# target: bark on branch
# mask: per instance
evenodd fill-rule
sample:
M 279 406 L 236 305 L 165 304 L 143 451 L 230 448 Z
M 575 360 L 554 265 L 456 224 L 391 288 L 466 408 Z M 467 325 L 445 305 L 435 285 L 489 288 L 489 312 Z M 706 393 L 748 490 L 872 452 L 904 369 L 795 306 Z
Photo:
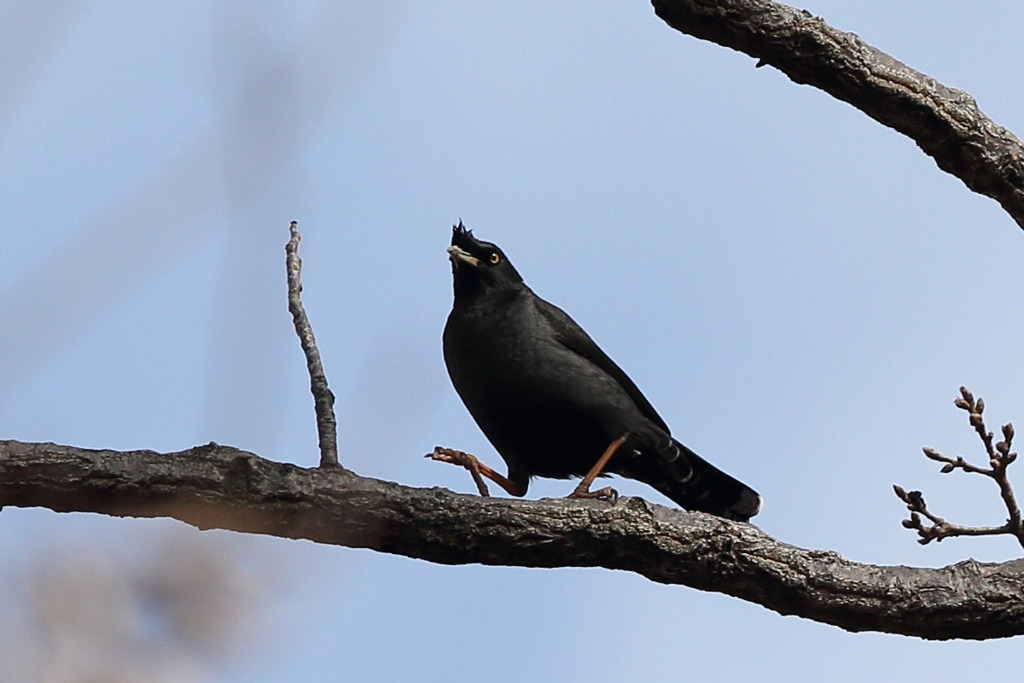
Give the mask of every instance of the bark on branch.
M 961 179 L 971 190 L 995 199 L 1024 229 L 1024 146 L 1014 134 L 985 117 L 969 93 L 950 88 L 900 62 L 852 34 L 830 27 L 823 19 L 772 0 L 653 0 L 656 15 L 681 32 L 745 53 L 759 60 L 756 66 L 773 65 L 796 83 L 812 85 L 858 108 L 872 118 L 910 137 L 945 171 Z
M 533 567 L 602 567 L 635 572 L 654 581 L 725 593 L 763 605 L 782 614 L 793 614 L 855 631 L 873 630 L 936 639 L 983 639 L 1024 634 L 1024 559 L 994 565 L 969 561 L 940 569 L 871 566 L 848 561 L 834 552 L 800 549 L 781 542 L 750 525 L 654 505 L 637 498 L 625 498 L 613 506 L 600 501 L 490 499 L 456 494 L 441 488 L 417 489 L 355 475 L 341 468 L 304 469 L 213 443 L 177 453 L 94 451 L 59 445 L 0 441 L 0 505 L 140 517 L 172 517 L 202 529 L 218 528 L 376 550 L 446 564 L 479 564 Z

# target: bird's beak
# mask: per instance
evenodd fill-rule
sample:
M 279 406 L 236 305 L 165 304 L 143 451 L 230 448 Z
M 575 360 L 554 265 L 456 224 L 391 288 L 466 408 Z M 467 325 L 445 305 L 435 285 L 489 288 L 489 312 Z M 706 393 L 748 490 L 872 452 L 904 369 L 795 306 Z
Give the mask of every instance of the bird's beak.
M 478 267 L 480 262 L 478 259 L 459 247 L 452 245 L 447 248 L 447 252 L 451 261 L 457 266 L 461 263 L 465 263 L 474 267 Z

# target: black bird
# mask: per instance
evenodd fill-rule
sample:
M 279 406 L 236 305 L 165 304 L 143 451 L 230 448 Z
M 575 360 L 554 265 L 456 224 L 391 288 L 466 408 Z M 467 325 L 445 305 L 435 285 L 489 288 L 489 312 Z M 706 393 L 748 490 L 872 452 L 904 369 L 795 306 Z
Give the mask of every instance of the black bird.
M 454 228 L 448 252 L 453 268 L 454 304 L 443 333 L 444 357 L 451 380 L 467 409 L 509 467 L 507 479 L 463 452 L 438 447 L 429 457 L 469 468 L 483 495 L 487 493 L 481 474 L 502 486 L 510 495 L 525 496 L 531 477 L 563 478 L 584 477 L 571 497 L 616 497 L 613 489 L 589 492 L 593 478 L 608 472 L 647 483 L 683 507 L 745 522 L 758 513 L 762 500 L 755 491 L 707 462 L 671 436 L 669 428 L 635 384 L 565 312 L 535 295 L 497 245 L 476 239 L 460 222 Z

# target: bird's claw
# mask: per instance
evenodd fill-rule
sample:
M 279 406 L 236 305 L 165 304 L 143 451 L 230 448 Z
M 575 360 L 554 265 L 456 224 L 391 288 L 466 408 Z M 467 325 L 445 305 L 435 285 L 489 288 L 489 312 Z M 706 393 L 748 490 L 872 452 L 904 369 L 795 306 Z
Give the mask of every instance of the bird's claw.
M 619 494 L 614 488 L 607 486 L 595 491 L 591 491 L 582 487 L 578 487 L 566 497 L 570 499 L 596 499 L 607 500 L 613 505 L 617 502 Z
M 464 452 L 439 446 L 437 446 L 432 452 L 425 455 L 424 457 L 435 461 L 444 462 L 466 467 L 468 459 L 474 457 Z
M 437 446 L 432 452 L 425 455 L 425 457 L 439 462 L 443 462 L 463 467 L 469 471 L 478 489 L 479 493 L 482 497 L 489 497 L 489 490 L 481 475 L 480 464 L 477 458 L 471 454 L 456 450 Z

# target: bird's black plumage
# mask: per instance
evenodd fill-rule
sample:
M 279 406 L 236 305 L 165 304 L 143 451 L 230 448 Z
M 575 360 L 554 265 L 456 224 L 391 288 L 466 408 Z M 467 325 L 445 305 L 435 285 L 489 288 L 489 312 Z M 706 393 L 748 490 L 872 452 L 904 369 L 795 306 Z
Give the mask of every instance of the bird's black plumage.
M 685 508 L 745 521 L 760 511 L 761 499 L 755 491 L 714 467 L 672 437 L 666 423 L 633 382 L 565 312 L 535 295 L 497 245 L 478 240 L 460 223 L 454 227 L 449 252 L 453 268 L 454 303 L 443 334 L 444 357 L 452 382 L 470 413 L 507 464 L 512 493 L 524 495 L 531 477 L 565 478 L 587 474 L 609 444 L 628 433 L 624 444 L 612 457 L 604 471 L 645 482 Z

